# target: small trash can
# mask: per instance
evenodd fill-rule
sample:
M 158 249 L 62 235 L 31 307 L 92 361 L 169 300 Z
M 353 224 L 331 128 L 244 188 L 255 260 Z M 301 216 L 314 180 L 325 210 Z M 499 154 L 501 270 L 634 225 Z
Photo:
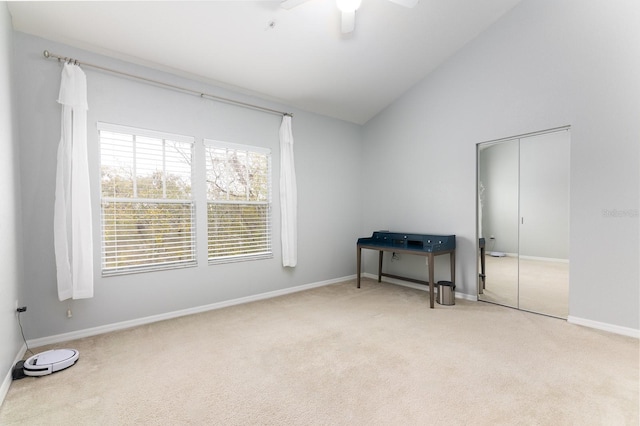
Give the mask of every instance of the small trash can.
M 455 305 L 455 286 L 452 282 L 448 281 L 439 281 L 436 286 L 436 300 L 438 304 L 445 305 Z

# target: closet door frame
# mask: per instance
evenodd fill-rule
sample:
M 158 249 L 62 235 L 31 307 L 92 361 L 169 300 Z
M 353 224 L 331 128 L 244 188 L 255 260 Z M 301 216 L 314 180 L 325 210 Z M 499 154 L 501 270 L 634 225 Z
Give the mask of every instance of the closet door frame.
M 566 300 L 566 313 L 558 314 L 557 310 L 552 313 L 535 307 L 535 305 L 523 306 L 521 298 L 521 273 L 520 266 L 523 246 L 522 237 L 522 223 L 524 216 L 529 212 L 523 212 L 521 189 L 521 169 L 522 156 L 522 143 L 535 143 L 535 137 L 566 131 L 568 135 L 566 157 L 566 228 L 565 233 L 566 241 L 562 243 L 566 245 L 566 263 L 569 263 L 569 210 L 569 155 L 571 142 L 570 135 L 570 126 L 564 126 L 535 132 L 478 143 L 476 147 L 476 173 L 477 179 L 476 186 L 477 190 L 476 203 L 476 223 L 478 239 L 483 236 L 485 240 L 485 258 L 492 249 L 492 240 L 485 229 L 485 235 L 481 235 L 482 229 L 482 207 L 483 202 L 481 192 L 481 176 L 486 176 L 485 172 L 481 172 L 481 151 L 491 146 L 511 142 L 517 144 L 517 218 L 517 242 L 516 255 L 517 269 L 515 283 L 515 302 L 510 301 L 514 296 L 506 294 L 503 299 L 497 297 L 487 297 L 483 292 L 482 261 L 480 255 L 482 251 L 478 245 L 477 267 L 478 273 L 478 300 L 491 303 L 495 303 L 514 308 L 556 317 L 564 318 L 568 317 L 568 294 Z M 488 286 L 490 286 L 490 277 L 486 276 Z M 566 281 L 567 291 L 569 284 L 567 275 Z M 510 302 L 502 304 L 502 299 Z M 535 256 L 524 256 L 528 259 Z

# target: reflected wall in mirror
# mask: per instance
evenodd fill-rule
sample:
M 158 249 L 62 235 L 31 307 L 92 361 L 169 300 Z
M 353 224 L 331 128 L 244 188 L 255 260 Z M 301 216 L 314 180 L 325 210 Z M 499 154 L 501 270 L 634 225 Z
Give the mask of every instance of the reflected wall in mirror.
M 478 235 L 485 240 L 485 263 L 484 280 L 479 280 L 479 299 L 485 301 L 562 318 L 568 317 L 569 265 L 569 157 L 570 137 L 569 128 L 480 144 L 477 148 L 478 168 Z
M 519 220 L 518 199 L 518 180 L 519 148 L 517 139 L 495 143 L 482 144 L 479 148 L 479 213 L 479 236 L 485 238 L 485 288 L 480 299 L 518 308 L 518 224 Z

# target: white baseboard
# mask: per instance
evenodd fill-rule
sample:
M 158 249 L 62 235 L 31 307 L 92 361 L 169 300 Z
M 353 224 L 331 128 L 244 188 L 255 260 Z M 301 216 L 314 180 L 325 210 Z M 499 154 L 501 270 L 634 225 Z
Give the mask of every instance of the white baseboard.
M 356 276 L 354 275 L 323 281 L 264 293 L 196 307 L 141 318 L 82 330 L 29 340 L 28 344 L 30 348 L 35 348 L 46 345 L 59 343 L 97 335 L 165 320 L 227 307 L 285 295 L 354 279 Z
M 18 361 L 22 360 L 26 352 L 27 348 L 25 344 L 23 344 L 16 356 L 13 362 L 0 387 L 0 404 L 1 406 L 8 392 L 10 386 L 13 380 L 12 374 L 13 372 L 13 368 Z
M 259 294 L 177 311 L 169 312 L 152 316 L 86 329 L 31 340 L 27 342 L 30 348 L 35 348 L 46 345 L 60 343 L 81 338 L 93 336 L 155 322 L 232 306 L 271 298 L 355 279 L 355 275 L 343 277 Z M 640 330 L 569 316 L 567 322 L 636 338 L 640 338 Z M 383 281 L 428 292 L 428 286 L 408 282 L 391 278 L 383 277 Z M 0 402 L 4 398 L 12 379 L 10 370 L 0 389 Z M 472 295 L 456 292 L 456 298 L 472 301 L 477 301 L 477 295 Z M 23 357 L 27 346 L 23 346 L 13 365 Z M 377 275 L 363 272 L 363 276 L 377 281 Z
M 580 318 L 573 316 L 568 316 L 567 322 L 575 324 L 618 334 L 631 337 L 640 338 L 640 330 L 586 319 Z M 429 287 L 425 285 L 417 284 L 392 278 L 382 277 L 382 281 L 389 283 L 408 287 L 429 292 Z M 478 301 L 478 296 L 456 292 L 455 297 L 458 299 L 462 299 L 472 301 Z M 364 272 L 362 276 L 370 279 L 377 280 L 378 275 Z
M 567 316 L 567 322 L 574 324 L 592 328 L 626 336 L 637 338 L 640 338 L 640 330 L 606 323 L 599 322 L 573 316 Z
M 557 263 L 569 263 L 569 259 L 555 258 L 539 257 L 535 256 L 531 256 L 519 255 L 520 259 L 529 260 L 541 261 Z
M 470 294 L 456 292 L 456 298 L 457 298 L 470 301 L 478 301 L 478 296 L 476 295 L 468 295 Z
M 426 285 L 419 284 L 392 278 L 388 277 L 382 277 L 382 281 L 392 284 L 399 285 L 416 289 L 424 291 L 429 292 L 429 287 Z M 459 292 L 455 292 L 455 298 L 473 301 L 478 301 L 477 295 L 471 295 Z M 363 273 L 361 277 L 371 278 L 369 279 L 377 280 L 378 276 L 374 274 L 368 273 Z

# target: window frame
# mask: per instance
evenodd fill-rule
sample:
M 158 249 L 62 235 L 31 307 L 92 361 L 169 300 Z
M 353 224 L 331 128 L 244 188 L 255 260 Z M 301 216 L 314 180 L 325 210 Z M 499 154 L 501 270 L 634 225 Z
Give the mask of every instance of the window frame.
M 104 277 L 191 267 L 197 266 L 198 262 L 197 241 L 197 204 L 194 192 L 195 162 L 195 138 L 187 136 L 152 130 L 136 128 L 128 126 L 99 122 L 97 123 L 100 182 L 100 253 L 101 275 Z M 190 214 L 180 217 L 189 221 L 189 233 L 187 243 L 179 248 L 188 249 L 188 259 L 160 262 L 150 262 L 145 264 L 107 267 L 107 250 L 105 205 L 107 203 L 158 205 L 162 204 L 167 205 L 176 204 L 190 207 Z M 132 180 L 133 192 L 132 197 L 105 197 L 103 190 L 103 139 L 102 132 L 106 132 L 132 136 Z M 163 196 L 159 198 L 149 198 L 137 196 L 137 182 L 139 178 L 137 174 L 136 163 L 141 159 L 136 157 L 137 138 L 144 138 L 161 139 L 163 144 L 162 187 Z M 166 187 L 166 178 L 167 170 L 165 145 L 166 141 L 182 143 L 190 145 L 190 155 L 189 198 L 167 198 Z
M 207 223 L 206 222 L 207 231 L 207 256 L 208 264 L 212 265 L 224 263 L 239 262 L 273 258 L 273 203 L 272 198 L 273 194 L 272 185 L 273 180 L 272 159 L 271 149 L 252 145 L 234 143 L 205 138 L 203 140 L 205 156 L 205 177 L 207 187 L 210 168 L 209 165 L 209 148 L 224 149 L 228 151 L 238 151 L 257 155 L 264 156 L 267 163 L 267 168 L 264 176 L 266 179 L 266 195 L 264 200 L 252 200 L 248 199 L 244 200 L 210 200 L 208 188 L 205 195 L 207 215 L 206 213 Z M 223 255 L 211 257 L 211 243 L 209 214 L 212 203 L 219 206 L 227 205 L 244 206 L 265 206 L 266 211 L 265 216 L 265 250 L 260 250 L 250 253 Z

